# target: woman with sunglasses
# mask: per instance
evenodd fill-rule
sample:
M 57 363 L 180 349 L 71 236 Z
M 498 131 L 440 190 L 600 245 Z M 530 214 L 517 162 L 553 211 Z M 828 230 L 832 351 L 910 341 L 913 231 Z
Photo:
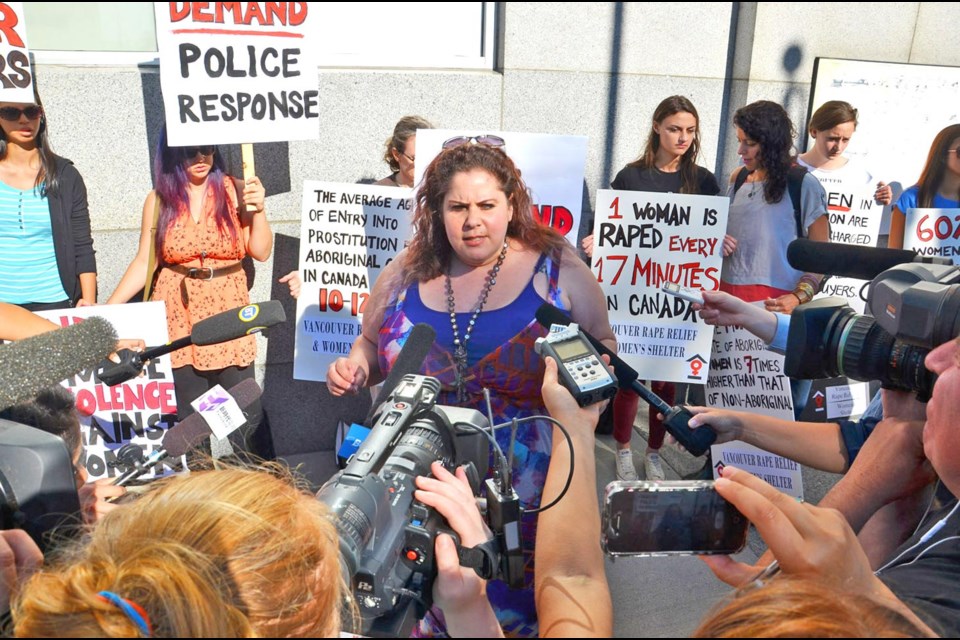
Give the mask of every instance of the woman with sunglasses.
M 892 213 L 889 244 L 890 248 L 902 248 L 906 223 L 905 215 L 910 209 L 923 208 L 953 209 L 960 208 L 960 124 L 955 124 L 946 127 L 937 134 L 932 143 L 927 160 L 917 184 L 905 190 L 895 205 Z
M 392 136 L 385 143 L 384 161 L 390 166 L 392 173 L 388 176 L 376 182 L 376 185 L 403 187 L 412 187 L 414 180 L 414 165 L 416 153 L 416 133 L 418 129 L 429 129 L 433 128 L 432 124 L 418 116 L 405 116 L 396 123 Z
M 97 277 L 86 191 L 81 175 L 70 161 L 53 153 L 48 142 L 47 123 L 38 95 L 35 104 L 1 102 L 0 107 L 0 301 L 20 305 L 32 311 L 96 304 Z
M 150 300 L 164 300 L 166 307 L 169 340 L 173 341 L 190 334 L 195 323 L 208 317 L 249 303 L 249 295 L 242 260 L 248 255 L 259 261 L 267 260 L 272 252 L 273 238 L 265 212 L 265 191 L 258 177 L 251 177 L 243 183 L 226 174 L 222 157 L 215 146 L 185 147 L 168 147 L 165 127 L 160 135 L 155 160 L 155 190 L 149 193 L 143 206 L 141 232 L 138 251 L 107 304 L 126 302 L 146 286 L 152 247 L 156 258 L 155 282 Z M 193 345 L 171 353 L 180 421 L 193 412 L 191 402 L 218 383 L 228 389 L 243 379 L 253 377 L 256 345 L 253 335 L 209 347 Z M 247 439 L 259 424 L 259 407 L 245 427 L 230 436 L 234 449 L 250 450 Z
M 415 323 L 426 322 L 435 328 L 438 334 L 419 372 L 437 378 L 443 386 L 436 403 L 477 409 L 487 415 L 484 390 L 489 389 L 495 423 L 546 413 L 540 390 L 545 366 L 535 350 L 536 339 L 547 334 L 535 319 L 536 310 L 546 301 L 566 310 L 580 326 L 615 349 L 615 340 L 608 321 L 603 295 L 593 275 L 562 236 L 533 218 L 529 194 L 514 163 L 502 149 L 483 144 L 480 138 L 445 148 L 428 166 L 418 193 L 414 217 L 415 232 L 410 246 L 387 266 L 374 284 L 363 318 L 362 331 L 348 356 L 337 359 L 327 371 L 327 387 L 337 397 L 380 382 L 390 370 Z M 513 483 L 524 510 L 538 507 L 551 453 L 550 425 L 523 422 L 518 428 L 514 448 L 515 465 Z M 535 515 L 522 519 L 527 589 L 510 591 L 502 581 L 490 582 L 486 591 L 507 634 L 533 636 L 537 630 L 530 565 L 535 537 Z M 511 429 L 499 429 L 496 438 L 505 451 L 511 447 Z M 420 631 L 437 632 L 439 618 L 427 616 Z

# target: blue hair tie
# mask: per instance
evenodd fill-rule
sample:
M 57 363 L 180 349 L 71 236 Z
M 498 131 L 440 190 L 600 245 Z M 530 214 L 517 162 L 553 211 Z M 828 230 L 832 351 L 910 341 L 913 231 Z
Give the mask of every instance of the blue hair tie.
M 148 615 L 144 609 L 135 603 L 112 592 L 103 590 L 97 594 L 100 598 L 118 607 L 140 630 L 145 637 L 152 637 L 152 626 Z

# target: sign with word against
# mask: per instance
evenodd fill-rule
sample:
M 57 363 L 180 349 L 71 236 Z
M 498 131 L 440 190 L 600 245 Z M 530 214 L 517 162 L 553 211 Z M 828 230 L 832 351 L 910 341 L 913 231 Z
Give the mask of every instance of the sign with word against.
M 310 36 L 316 7 L 307 2 L 154 2 L 162 88 L 169 144 L 173 146 L 281 141 L 319 138 L 320 113 L 316 49 Z
M 304 186 L 299 265 L 303 283 L 297 306 L 297 326 L 293 378 L 305 380 L 325 380 L 328 366 L 338 357 L 348 355 L 354 341 L 360 334 L 360 324 L 372 286 L 384 268 L 404 247 L 412 232 L 411 190 L 384 186 L 306 181 Z
M 928 257 L 947 257 L 955 264 L 960 263 L 960 209 L 908 209 L 906 216 L 904 235 L 904 249 L 917 251 L 920 255 Z
M 642 378 L 664 381 L 702 383 L 707 379 L 714 330 L 700 321 L 690 302 L 664 293 L 661 289 L 664 283 L 672 282 L 697 291 L 718 289 L 722 264 L 722 246 L 726 228 L 729 200 L 724 197 L 608 190 L 598 190 L 594 234 L 593 271 L 604 292 L 611 325 L 617 338 L 619 356 L 639 372 Z
M 123 473 L 115 465 L 117 451 L 128 442 L 140 446 L 146 456 L 159 450 L 166 431 L 176 423 L 177 405 L 169 354 L 151 360 L 145 367 L 143 375 L 111 387 L 98 381 L 94 374 L 95 364 L 77 375 L 64 381 L 63 385 L 75 394 L 81 419 L 81 428 L 84 453 L 82 460 L 91 482 L 103 478 L 113 478 Z M 121 338 L 143 339 L 148 346 L 162 345 L 168 342 L 166 313 L 163 301 L 131 304 L 83 307 L 61 310 L 42 311 L 37 313 L 62 327 L 76 324 L 89 317 L 100 316 L 112 323 Z M 158 477 L 185 467 L 181 459 L 165 459 L 154 467 L 144 478 Z
M 575 245 L 580 225 L 588 138 L 584 136 L 577 136 L 511 132 L 493 132 L 485 130 L 447 130 L 430 129 L 417 131 L 417 161 L 415 165 L 415 185 L 419 184 L 426 168 L 443 149 L 458 142 L 466 144 L 483 144 L 488 142 L 503 149 L 521 172 L 523 180 L 531 192 L 533 214 L 535 218 L 555 229 Z
M 35 103 L 33 80 L 28 47 L 23 2 L 0 2 L 0 102 Z
M 784 356 L 768 351 L 763 341 L 740 327 L 716 327 L 713 343 L 710 374 L 706 386 L 707 406 L 748 412 L 793 421 L 794 417 L 789 379 L 783 373 Z M 748 471 L 784 492 L 798 499 L 803 499 L 803 487 L 800 464 L 739 441 L 711 446 L 715 478 L 724 466 L 729 464 Z

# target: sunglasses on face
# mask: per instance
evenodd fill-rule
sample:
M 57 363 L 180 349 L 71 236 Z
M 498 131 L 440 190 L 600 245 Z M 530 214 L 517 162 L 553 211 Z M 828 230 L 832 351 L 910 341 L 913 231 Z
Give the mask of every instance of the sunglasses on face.
M 453 137 L 445 141 L 442 146 L 443 149 L 450 149 L 467 144 L 479 144 L 495 148 L 499 148 L 505 146 L 505 140 L 498 136 L 485 134 L 476 136 L 459 136 Z
M 43 113 L 42 107 L 35 105 L 31 105 L 22 109 L 9 106 L 0 108 L 0 119 L 8 121 L 18 121 L 24 115 L 28 120 L 37 120 Z
M 198 155 L 205 156 L 209 156 L 214 154 L 216 150 L 216 147 L 212 145 L 203 146 L 181 147 L 182 156 L 186 159 L 193 159 Z

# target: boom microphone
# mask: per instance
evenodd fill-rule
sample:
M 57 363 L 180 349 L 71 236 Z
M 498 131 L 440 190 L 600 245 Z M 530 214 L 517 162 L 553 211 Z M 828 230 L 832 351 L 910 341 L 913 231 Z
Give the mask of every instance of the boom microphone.
M 94 316 L 72 325 L 0 346 L 0 409 L 29 400 L 45 388 L 55 385 L 104 359 L 116 349 L 117 335 L 111 323 L 100 317 Z
M 600 354 L 608 356 L 620 386 L 632 389 L 649 404 L 658 410 L 664 417 L 663 426 L 688 452 L 695 456 L 703 455 L 716 439 L 717 433 L 708 425 L 695 429 L 690 429 L 688 423 L 693 414 L 685 407 L 681 405 L 671 407 L 657 395 L 639 382 L 639 374 L 601 342 L 580 327 L 580 330 Z M 543 326 L 549 330 L 553 324 L 566 326 L 573 322 L 571 318 L 549 303 L 545 303 L 536 311 L 536 319 Z
M 111 387 L 136 377 L 142 370 L 145 362 L 152 359 L 191 345 L 204 346 L 222 343 L 259 332 L 285 321 L 286 317 L 281 302 L 272 300 L 261 303 L 254 303 L 216 314 L 194 324 L 191 334 L 164 345 L 148 348 L 140 352 L 125 350 L 119 351 L 120 363 L 115 363 L 109 360 L 100 363 L 97 372 L 97 379 Z
M 419 323 L 413 327 L 402 348 L 392 368 L 382 384 L 380 392 L 374 401 L 363 424 L 372 426 L 374 417 L 378 408 L 393 392 L 397 385 L 406 374 L 418 374 L 425 359 L 436 338 L 436 332 L 429 324 Z
M 180 457 L 199 445 L 212 434 L 212 430 L 203 416 L 199 412 L 195 412 L 167 431 L 161 442 L 161 449 L 152 453 L 145 459 L 135 464 L 133 468 L 118 477 L 112 484 L 123 486 L 140 476 L 167 457 Z M 230 433 L 242 426 L 249 418 L 249 411 L 261 396 L 262 391 L 255 379 L 245 379 L 232 387 L 227 392 L 237 403 L 243 412 L 245 421 L 232 426 Z
M 835 243 L 811 241 L 805 238 L 799 238 L 790 242 L 787 252 L 788 263 L 794 268 L 806 272 L 870 280 L 890 268 L 905 263 L 943 264 L 948 265 L 952 264 L 951 259 L 939 257 L 924 257 L 912 251 L 884 248 L 867 247 Z

